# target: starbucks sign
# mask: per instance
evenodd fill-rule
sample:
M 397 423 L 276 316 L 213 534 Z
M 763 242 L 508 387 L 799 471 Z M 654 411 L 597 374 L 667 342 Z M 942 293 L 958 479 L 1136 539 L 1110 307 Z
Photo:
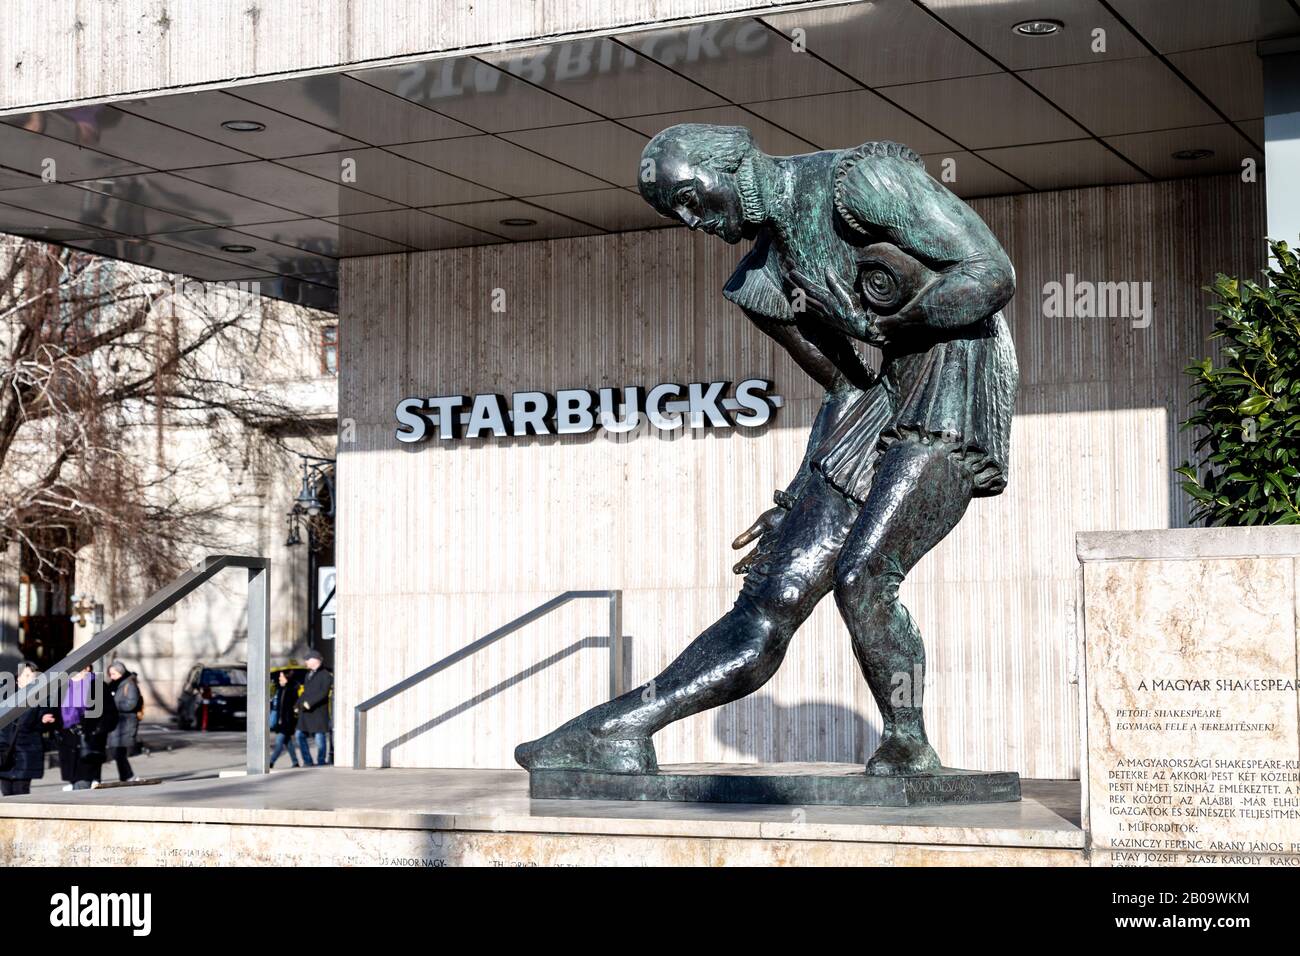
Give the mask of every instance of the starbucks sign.
M 628 386 L 620 388 L 564 389 L 551 393 L 539 391 L 515 391 L 509 398 L 495 393 L 404 398 L 397 403 L 395 414 L 398 424 L 395 438 L 404 443 L 418 443 L 435 436 L 441 441 L 549 435 L 581 434 L 601 429 L 614 434 L 634 431 L 644 422 L 662 431 L 710 428 L 758 428 L 768 423 L 783 399 L 771 393 L 772 382 L 756 378 L 743 380 L 733 389 L 728 381 L 656 384 L 652 387 Z

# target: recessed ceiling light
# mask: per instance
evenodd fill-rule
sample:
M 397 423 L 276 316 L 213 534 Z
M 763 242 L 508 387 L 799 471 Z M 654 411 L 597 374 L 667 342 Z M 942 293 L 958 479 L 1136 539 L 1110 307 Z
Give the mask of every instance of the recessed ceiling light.
M 255 247 L 249 245 L 231 244 L 221 246 L 221 250 L 228 253 L 239 254 L 247 254 L 255 251 Z
M 1063 26 L 1062 21 L 1046 19 L 1034 19 L 1020 22 L 1014 25 L 1013 31 L 1022 36 L 1035 37 L 1048 36 L 1057 33 Z
M 529 218 L 519 217 L 513 217 L 500 220 L 501 225 L 516 227 L 522 227 L 537 225 L 537 220 Z
M 257 132 L 266 129 L 265 124 L 256 121 L 248 120 L 229 120 L 221 123 L 221 126 L 225 129 L 237 132 Z
M 1206 148 L 1190 148 L 1177 150 L 1171 154 L 1172 158 L 1182 161 L 1193 161 L 1208 158 L 1214 155 L 1214 151 Z

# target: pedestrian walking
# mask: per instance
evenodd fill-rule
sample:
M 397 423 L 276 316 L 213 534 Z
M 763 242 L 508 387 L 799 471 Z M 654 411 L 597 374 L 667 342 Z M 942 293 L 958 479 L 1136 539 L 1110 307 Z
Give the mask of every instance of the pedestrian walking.
M 318 651 L 312 650 L 305 655 L 305 661 L 308 671 L 303 683 L 303 691 L 298 700 L 298 712 L 297 737 L 304 765 L 312 765 L 311 753 L 308 749 L 308 734 L 315 738 L 317 755 L 315 765 L 323 765 L 327 762 L 328 736 L 331 728 L 330 693 L 332 686 L 332 672 L 323 666 L 323 657 Z
M 30 793 L 31 781 L 44 776 L 44 757 L 43 734 L 44 728 L 53 727 L 58 720 L 50 708 L 33 707 L 27 709 L 18 719 L 0 730 L 0 796 L 22 795 Z M 23 661 L 18 668 L 16 684 L 20 690 L 31 684 L 41 672 L 31 661 Z
M 119 720 L 113 696 L 88 666 L 68 680 L 59 711 L 59 733 L 58 744 L 61 775 L 70 790 L 90 789 L 99 782 L 103 764 L 107 755 L 107 739 Z
M 138 733 L 139 717 L 142 701 L 137 678 L 122 660 L 118 660 L 109 665 L 107 688 L 113 699 L 118 715 L 118 722 L 108 736 L 106 742 L 108 754 L 115 762 L 120 782 L 136 782 L 139 778 L 134 774 L 128 759 Z
M 270 766 L 274 767 L 281 754 L 287 750 L 293 768 L 299 767 L 298 753 L 294 738 L 297 729 L 298 717 L 296 709 L 300 684 L 291 678 L 287 671 L 281 670 L 277 676 L 277 686 L 271 699 L 270 712 L 270 730 L 276 735 L 270 758 Z M 310 758 L 304 751 L 304 760 L 310 765 Z

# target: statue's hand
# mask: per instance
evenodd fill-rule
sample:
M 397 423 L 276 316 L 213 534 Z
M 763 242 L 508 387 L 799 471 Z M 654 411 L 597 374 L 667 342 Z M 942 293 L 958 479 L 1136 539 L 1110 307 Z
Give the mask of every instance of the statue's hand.
M 914 320 L 909 321 L 904 315 L 895 314 L 895 315 L 876 317 L 872 327 L 878 337 L 879 341 L 885 341 L 886 337 L 892 333 L 896 333 L 910 325 L 915 324 Z
M 876 317 L 862 306 L 857 294 L 832 269 L 824 271 L 824 282 L 818 284 L 801 271 L 793 270 L 790 277 L 802 291 L 807 302 L 834 326 L 855 337 L 868 342 L 878 342 L 881 338 L 875 327 Z
M 732 543 L 733 549 L 742 549 L 757 539 L 759 544 L 732 567 L 734 573 L 743 575 L 766 551 L 765 545 L 780 526 L 786 516 L 786 509 L 779 505 L 766 511 L 745 531 L 740 534 Z

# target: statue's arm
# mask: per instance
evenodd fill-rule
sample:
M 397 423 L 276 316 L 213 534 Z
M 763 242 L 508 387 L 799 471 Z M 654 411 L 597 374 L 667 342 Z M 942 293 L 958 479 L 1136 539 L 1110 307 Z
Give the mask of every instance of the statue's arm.
M 1009 302 L 1015 290 L 1015 275 L 1009 260 L 994 239 L 992 248 L 973 252 L 957 261 L 936 269 L 935 279 L 926 285 L 907 303 L 891 316 L 880 316 L 875 325 L 881 333 L 888 334 L 891 328 L 921 325 L 947 329 L 955 328 L 983 320 L 997 312 Z M 910 248 L 904 244 L 899 248 L 919 257 L 924 246 L 919 244 Z
M 906 304 L 890 315 L 877 317 L 875 326 L 885 334 L 893 327 L 919 325 L 950 329 L 983 320 L 1005 306 L 1015 292 L 1015 274 L 1008 255 L 980 217 L 967 204 L 929 176 L 920 164 L 899 156 L 872 156 L 859 159 L 837 185 L 837 200 L 857 228 L 890 242 L 932 271 L 933 275 Z
M 869 387 L 874 380 L 874 374 L 862 362 L 852 344 L 846 336 L 821 324 L 807 321 L 791 322 L 776 321 L 748 310 L 743 310 L 752 322 L 787 351 L 799 367 L 828 391 L 841 389 L 846 386 L 861 388 Z
M 773 496 L 774 506 L 763 512 L 750 527 L 740 534 L 731 544 L 734 549 L 741 550 L 757 540 L 757 546 L 733 566 L 733 572 L 743 574 L 766 555 L 783 521 L 801 495 L 808 482 L 819 480 L 812 467 L 813 459 L 827 436 L 852 404 L 852 400 L 862 393 L 840 375 L 827 390 L 811 427 L 804 456 L 794 477 L 784 489 L 775 491 Z
M 827 390 L 810 430 L 804 457 L 796 474 L 786 488 L 774 493 L 775 506 L 762 514 L 750 527 L 733 541 L 733 548 L 742 549 L 757 540 L 759 545 L 735 565 L 733 570 L 741 575 L 766 553 L 765 541 L 770 541 L 794 502 L 799 498 L 806 483 L 816 478 L 812 469 L 813 456 L 860 391 L 874 384 L 874 374 L 864 366 L 848 338 L 815 322 L 801 321 L 797 323 L 776 321 L 745 308 L 745 314 L 763 331 L 786 349 L 798 365 Z
M 808 317 L 796 315 L 784 295 L 771 254 L 770 240 L 764 235 L 742 262 L 724 289 L 724 296 L 737 305 L 756 326 L 788 352 L 798 366 L 827 391 L 812 426 L 802 464 L 788 487 L 773 494 L 776 506 L 767 510 L 733 542 L 733 548 L 741 549 L 756 541 L 758 545 L 735 565 L 734 570 L 743 574 L 767 552 L 788 512 L 808 481 L 816 479 L 811 464 L 815 452 L 861 390 L 874 384 L 874 374 L 863 365 L 848 336 Z

